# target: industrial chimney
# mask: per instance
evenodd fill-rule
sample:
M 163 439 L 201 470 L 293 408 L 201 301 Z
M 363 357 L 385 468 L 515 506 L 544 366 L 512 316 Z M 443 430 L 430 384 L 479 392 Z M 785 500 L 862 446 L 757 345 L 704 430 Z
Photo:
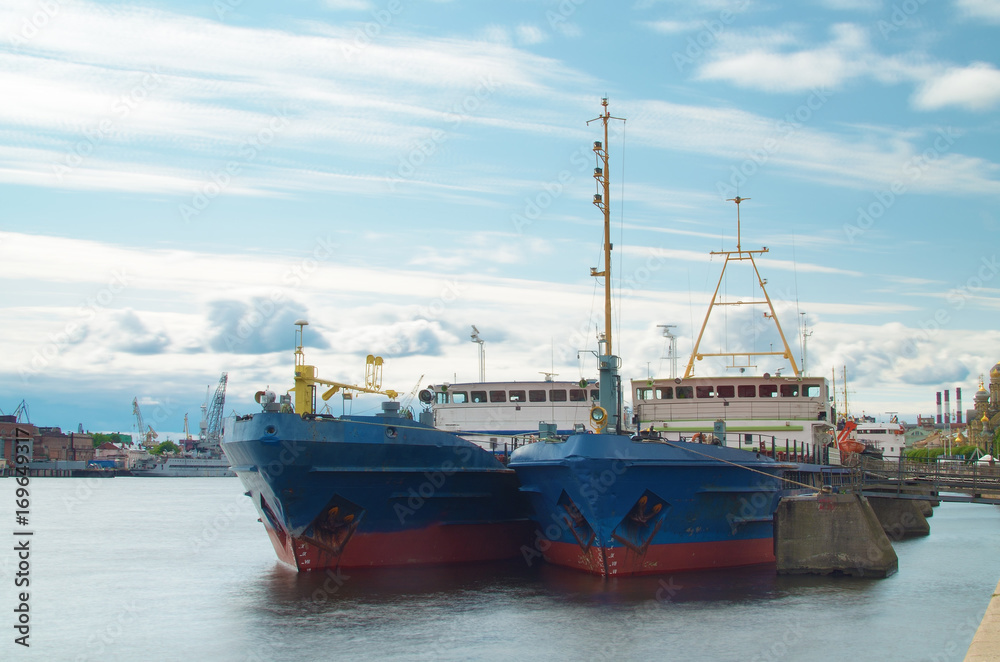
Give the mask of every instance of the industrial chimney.
M 962 406 L 961 387 L 956 387 L 956 422 L 960 427 L 963 423 L 963 413 Z

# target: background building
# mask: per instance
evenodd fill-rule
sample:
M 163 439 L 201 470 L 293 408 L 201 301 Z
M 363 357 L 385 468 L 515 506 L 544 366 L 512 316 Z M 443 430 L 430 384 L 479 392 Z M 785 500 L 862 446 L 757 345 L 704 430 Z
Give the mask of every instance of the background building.
M 994 435 L 1000 424 L 1000 362 L 989 371 L 989 383 L 988 388 L 981 377 L 980 386 L 974 397 L 974 409 L 967 413 L 969 436 L 970 440 L 982 448 L 992 452 Z
M 35 443 L 35 451 L 36 459 L 61 460 L 73 462 L 81 462 L 85 464 L 94 458 L 95 451 L 93 445 L 92 437 L 88 434 L 74 433 L 64 434 L 59 427 L 39 427 Z
M 28 460 L 32 460 L 34 449 L 34 439 L 38 431 L 37 427 L 29 423 L 17 423 L 16 416 L 10 415 L 0 416 L 0 469 L 14 465 L 14 455 L 16 430 L 21 430 L 21 436 L 29 436 L 27 442 L 29 446 Z

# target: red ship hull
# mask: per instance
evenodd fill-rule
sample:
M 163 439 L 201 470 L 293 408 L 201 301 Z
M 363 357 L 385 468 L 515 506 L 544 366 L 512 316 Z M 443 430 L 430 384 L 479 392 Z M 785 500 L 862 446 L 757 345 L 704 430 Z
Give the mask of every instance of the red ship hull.
M 585 551 L 577 544 L 552 541 L 543 554 L 547 562 L 604 576 L 626 576 L 702 570 L 775 563 L 773 538 L 763 538 L 709 542 L 650 545 L 641 556 L 627 547 L 603 547 L 593 546 Z
M 506 560 L 520 555 L 522 547 L 534 529 L 534 524 L 528 521 L 491 524 L 432 525 L 422 529 L 379 533 L 356 533 L 339 550 L 312 539 L 288 536 L 265 524 L 265 528 L 279 559 L 300 571 L 311 571 L 328 569 L 461 563 Z

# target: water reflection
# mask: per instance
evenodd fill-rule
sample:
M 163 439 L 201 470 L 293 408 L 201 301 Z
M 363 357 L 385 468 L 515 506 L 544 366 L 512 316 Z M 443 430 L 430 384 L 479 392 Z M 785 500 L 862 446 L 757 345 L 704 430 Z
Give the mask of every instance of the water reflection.
M 523 600 L 531 597 L 555 601 L 565 605 L 617 605 L 625 607 L 651 602 L 659 604 L 708 602 L 720 604 L 748 604 L 796 595 L 837 593 L 854 594 L 868 592 L 877 581 L 840 576 L 778 576 L 773 564 L 727 569 L 686 572 L 638 577 L 605 578 L 543 563 L 530 567 L 519 561 L 448 566 L 329 570 L 324 572 L 298 573 L 279 563 L 259 578 L 260 604 L 270 610 L 285 609 L 298 610 L 310 605 L 314 610 L 339 609 L 348 604 L 355 606 L 416 601 L 423 603 L 434 600 L 453 603 L 488 595 L 496 599 L 507 597 Z
M 882 651 L 888 659 L 927 659 L 960 660 L 995 582 L 996 568 L 992 551 L 1000 534 L 996 510 L 949 509 L 942 505 L 932 536 L 896 543 L 901 572 L 883 580 L 839 576 L 778 576 L 773 565 L 644 577 L 607 579 L 542 563 L 529 567 L 519 560 L 508 563 L 433 567 L 354 570 L 300 574 L 273 561 L 243 575 L 240 599 L 223 616 L 227 622 L 238 623 L 237 648 L 249 660 L 315 656 L 318 651 L 336 651 L 358 659 L 394 660 L 543 659 L 663 659 L 720 660 L 787 659 L 840 660 L 846 657 L 871 658 L 865 651 Z M 914 623 L 935 623 L 909 638 L 900 638 L 898 632 Z M 969 564 L 945 561 L 962 554 L 969 556 Z M 986 564 L 980 573 L 968 569 Z

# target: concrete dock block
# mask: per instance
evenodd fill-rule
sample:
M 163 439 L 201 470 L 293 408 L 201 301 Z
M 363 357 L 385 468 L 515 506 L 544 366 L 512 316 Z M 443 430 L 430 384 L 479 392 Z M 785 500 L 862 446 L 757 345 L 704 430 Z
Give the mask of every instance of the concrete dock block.
M 940 504 L 939 500 L 934 498 L 935 494 L 930 486 L 920 484 L 913 481 L 906 481 L 901 485 L 897 482 L 889 482 L 867 486 L 864 492 L 883 492 L 891 494 L 900 492 L 907 495 L 914 496 L 925 496 L 928 500 L 913 500 L 920 510 L 924 518 L 928 518 L 933 516 L 933 508 Z
M 774 515 L 774 538 L 778 574 L 840 574 L 877 578 L 886 577 L 898 571 L 898 558 L 884 529 L 867 500 L 859 494 L 821 494 L 782 498 Z
M 869 497 L 867 499 L 884 530 L 891 540 L 900 540 L 905 538 L 930 535 L 930 527 L 923 512 L 925 508 L 931 510 L 930 502 L 884 497 Z

